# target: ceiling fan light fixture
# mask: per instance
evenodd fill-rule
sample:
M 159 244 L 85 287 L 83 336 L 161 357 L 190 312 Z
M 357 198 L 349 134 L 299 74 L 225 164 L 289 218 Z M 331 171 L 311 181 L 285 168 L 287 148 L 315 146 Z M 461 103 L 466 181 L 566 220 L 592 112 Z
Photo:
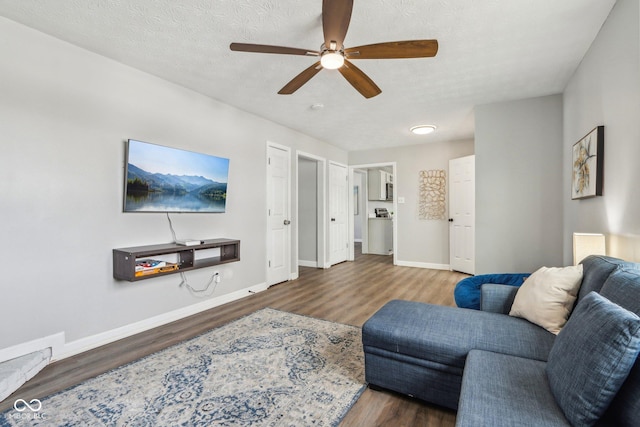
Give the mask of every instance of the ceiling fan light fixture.
M 350 22 L 353 9 L 354 0 L 323 0 L 321 18 L 323 37 L 324 41 L 318 51 L 280 46 L 246 43 L 230 43 L 230 50 L 235 51 L 320 57 L 319 60 L 301 72 L 285 85 L 277 94 L 290 95 L 299 89 L 323 69 L 339 69 L 340 73 L 354 89 L 367 99 L 379 95 L 382 91 L 366 74 L 352 63 L 351 59 L 402 59 L 431 57 L 435 56 L 438 50 L 438 40 L 410 40 L 378 43 L 353 47 L 345 50 L 344 42 Z
M 413 134 L 420 135 L 426 135 L 432 133 L 436 130 L 436 126 L 432 125 L 420 125 L 410 128 L 410 130 Z
M 341 67 L 344 63 L 344 57 L 341 53 L 333 51 L 324 51 L 321 57 L 321 64 L 323 68 L 328 69 L 337 69 Z

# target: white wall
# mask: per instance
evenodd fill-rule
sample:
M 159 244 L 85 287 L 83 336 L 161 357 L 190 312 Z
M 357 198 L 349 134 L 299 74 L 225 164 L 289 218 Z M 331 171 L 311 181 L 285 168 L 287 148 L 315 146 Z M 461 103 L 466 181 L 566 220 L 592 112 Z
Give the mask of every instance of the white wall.
M 476 193 L 476 274 L 507 272 L 531 272 L 542 266 L 562 266 L 562 199 L 565 187 L 562 177 L 562 95 L 554 95 L 544 97 L 477 106 L 475 111 Z
M 638 0 L 618 0 L 590 49 L 564 91 L 564 133 L 563 156 L 565 192 L 564 197 L 564 260 L 568 263 L 572 258 L 571 236 L 573 232 L 601 232 L 607 235 L 608 254 L 634 261 L 640 261 L 640 168 L 638 164 L 640 160 L 640 9 Z M 572 201 L 570 196 L 571 168 L 571 149 L 573 144 L 597 125 L 605 125 L 603 197 Z
M 179 276 L 175 275 L 132 283 L 112 279 L 112 248 L 171 242 L 166 215 L 148 213 L 122 214 L 124 141 L 130 138 L 231 158 L 226 214 L 172 214 L 178 238 L 236 238 L 241 240 L 241 261 L 219 267 L 224 277 L 210 300 L 265 284 L 266 240 L 265 157 L 267 140 L 339 162 L 347 163 L 347 153 L 327 144 L 20 25 L 0 17 L 0 121 L 0 185 L 2 221 L 0 227 L 3 238 L 0 255 L 4 263 L 0 292 L 2 299 L 0 349 L 64 331 L 67 342 L 80 340 L 192 306 L 201 301 L 179 286 Z M 203 286 L 214 269 L 204 269 L 187 273 L 193 287 Z M 292 192 L 295 204 L 296 188 Z
M 474 141 L 453 141 L 442 143 L 427 143 L 419 145 L 385 149 L 349 152 L 349 164 L 356 165 L 396 162 L 396 176 L 394 176 L 394 198 L 402 197 L 406 200 L 404 204 L 398 204 L 395 216 L 397 223 L 397 245 L 396 262 L 400 265 L 406 265 L 447 268 L 449 264 L 449 238 L 448 234 L 449 226 L 447 220 L 436 221 L 418 220 L 418 182 L 419 172 L 423 170 L 441 169 L 448 170 L 448 163 L 450 159 L 466 156 L 474 153 Z

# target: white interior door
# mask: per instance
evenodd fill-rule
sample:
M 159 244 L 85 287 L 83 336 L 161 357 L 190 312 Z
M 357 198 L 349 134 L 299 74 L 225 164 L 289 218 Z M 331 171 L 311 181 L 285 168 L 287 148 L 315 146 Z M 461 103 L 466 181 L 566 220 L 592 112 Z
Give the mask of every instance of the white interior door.
M 450 268 L 454 270 L 470 274 L 475 274 L 475 155 L 450 160 L 449 164 L 450 186 L 450 204 L 449 208 L 450 214 Z
M 348 183 L 348 170 L 347 166 L 334 163 L 330 163 L 329 168 L 329 221 L 329 232 L 330 240 L 329 245 L 330 249 L 329 258 L 330 264 L 333 265 L 347 260 L 349 236 L 348 233 L 348 204 L 349 200 Z
M 291 248 L 290 215 L 290 149 L 285 147 L 268 144 L 267 149 L 267 221 L 268 225 L 267 234 L 267 285 L 271 285 L 289 280 L 290 276 Z

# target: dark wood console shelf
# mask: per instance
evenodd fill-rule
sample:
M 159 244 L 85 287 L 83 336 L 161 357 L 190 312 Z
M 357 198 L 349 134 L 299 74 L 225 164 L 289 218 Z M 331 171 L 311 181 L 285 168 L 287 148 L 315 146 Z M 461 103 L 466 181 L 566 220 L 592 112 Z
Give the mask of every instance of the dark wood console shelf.
M 179 245 L 174 243 L 142 246 L 136 247 L 113 249 L 113 275 L 115 279 L 130 281 L 136 281 L 208 267 L 240 260 L 240 240 L 222 239 L 215 239 L 203 240 L 201 244 L 190 246 Z M 178 267 L 176 270 L 161 272 L 139 276 L 135 275 L 136 260 L 151 258 L 158 256 L 176 254 Z M 219 249 L 219 255 L 210 256 L 208 251 L 205 257 L 199 257 L 198 251 L 211 250 Z

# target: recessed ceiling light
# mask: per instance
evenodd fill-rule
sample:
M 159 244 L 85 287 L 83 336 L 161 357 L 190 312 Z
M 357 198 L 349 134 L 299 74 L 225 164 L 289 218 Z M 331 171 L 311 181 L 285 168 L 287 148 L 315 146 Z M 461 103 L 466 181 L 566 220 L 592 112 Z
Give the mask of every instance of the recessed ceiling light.
M 436 126 L 430 125 L 420 125 L 410 128 L 411 132 L 417 135 L 424 135 L 429 134 L 435 131 L 436 130 Z

